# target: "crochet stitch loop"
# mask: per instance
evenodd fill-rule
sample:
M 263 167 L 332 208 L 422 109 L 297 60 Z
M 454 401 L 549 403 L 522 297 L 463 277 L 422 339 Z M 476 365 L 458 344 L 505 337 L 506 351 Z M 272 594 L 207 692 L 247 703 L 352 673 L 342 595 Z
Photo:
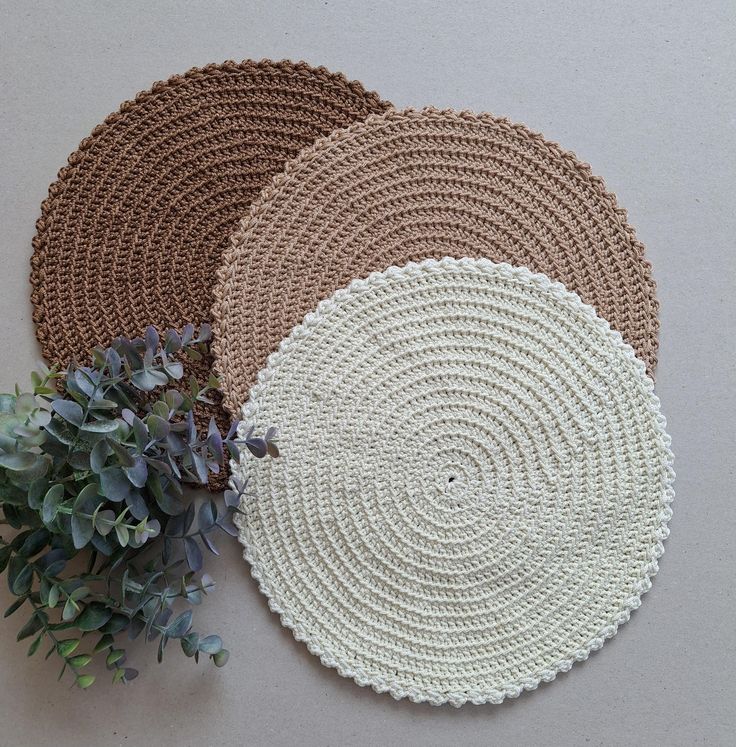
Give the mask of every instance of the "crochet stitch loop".
M 160 328 L 209 322 L 215 272 L 230 234 L 262 187 L 306 144 L 369 114 L 384 111 L 391 105 L 342 75 L 302 62 L 245 61 L 206 65 L 157 83 L 121 106 L 83 140 L 50 188 L 38 221 L 31 263 L 33 317 L 44 357 L 64 364 L 72 358 L 83 359 L 94 345 L 106 344 L 117 335 L 139 336 L 150 323 Z M 221 407 L 197 406 L 197 424 L 204 430 L 211 415 L 216 414 L 221 428 L 227 428 L 230 420 Z M 192 374 L 207 379 L 212 360 L 188 365 L 185 380 Z
M 629 344 L 577 296 L 544 275 L 486 260 L 443 258 L 386 270 L 355 281 L 318 305 L 269 358 L 243 408 L 244 421 L 261 425 L 280 422 L 282 459 L 232 463 L 233 475 L 251 480 L 255 495 L 243 500 L 238 522 L 244 555 L 270 607 L 323 664 L 375 691 L 430 704 L 498 703 L 551 680 L 602 646 L 638 606 L 658 568 L 673 501 L 673 456 L 653 384 Z
M 430 108 L 379 113 L 334 132 L 303 150 L 260 194 L 234 234 L 219 271 L 213 311 L 217 339 L 215 347 L 216 368 L 223 378 L 227 409 L 236 413 L 267 357 L 295 324 L 322 299 L 354 279 L 389 266 L 430 258 L 474 256 L 532 268 L 564 283 L 624 335 L 653 374 L 656 362 L 658 324 L 654 282 L 643 249 L 615 198 L 586 164 L 529 128 L 492 115 Z M 258 327 L 242 325 L 240 314 L 262 313 L 263 323 Z

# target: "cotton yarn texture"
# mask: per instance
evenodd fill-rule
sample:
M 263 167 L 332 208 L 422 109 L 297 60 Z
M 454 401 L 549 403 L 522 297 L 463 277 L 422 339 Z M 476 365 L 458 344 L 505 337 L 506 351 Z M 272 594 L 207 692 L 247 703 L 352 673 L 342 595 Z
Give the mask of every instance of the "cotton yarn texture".
M 490 115 L 428 109 L 385 112 L 335 132 L 301 152 L 255 201 L 225 253 L 215 296 L 216 366 L 223 379 L 227 409 L 236 413 L 270 352 L 317 303 L 351 281 L 387 267 L 428 258 L 472 256 L 524 266 L 564 283 L 624 335 L 652 374 L 656 364 L 658 320 L 654 281 L 642 247 L 613 196 L 583 162 L 525 127 Z M 243 322 L 259 316 L 258 326 Z
M 32 263 L 34 320 L 44 356 L 50 361 L 66 363 L 71 357 L 83 358 L 94 345 L 105 344 L 118 335 L 140 335 L 149 324 L 175 328 L 209 321 L 214 277 L 229 236 L 260 190 L 299 150 L 319 137 L 390 106 L 342 75 L 302 63 L 266 61 L 214 64 L 162 81 L 123 104 L 84 140 L 51 186 L 37 226 Z M 207 361 L 190 371 L 205 377 L 212 361 Z M 199 412 L 200 424 L 206 423 L 212 412 Z M 225 427 L 228 420 L 223 413 L 219 420 Z
M 252 478 L 254 495 L 243 500 L 238 524 L 246 558 L 271 608 L 322 663 L 378 691 L 434 704 L 497 703 L 551 679 L 597 649 L 626 621 L 652 583 L 671 512 L 673 470 L 669 436 L 644 365 L 611 326 L 561 285 L 526 269 L 483 260 L 445 258 L 392 269 L 355 281 L 318 305 L 270 357 L 243 409 L 244 420 L 260 428 L 280 424 L 282 458 L 233 463 L 233 475 Z

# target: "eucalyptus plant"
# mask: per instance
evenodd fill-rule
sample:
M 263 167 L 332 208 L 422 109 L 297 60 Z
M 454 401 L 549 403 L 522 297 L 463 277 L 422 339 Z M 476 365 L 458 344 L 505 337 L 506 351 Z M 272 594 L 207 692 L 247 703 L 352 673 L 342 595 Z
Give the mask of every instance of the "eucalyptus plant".
M 17 640 L 31 639 L 27 655 L 32 656 L 46 640 L 48 653 L 62 658 L 60 678 L 69 670 L 79 688 L 88 688 L 96 678 L 85 669 L 95 656 L 102 657 L 115 682 L 130 682 L 139 672 L 126 664 L 126 650 L 120 638 L 156 640 L 159 662 L 169 641 L 178 640 L 186 657 L 208 656 L 217 666 L 224 666 L 229 655 L 218 635 L 202 635 L 193 629 L 193 609 L 180 607 L 200 604 L 216 583 L 203 570 L 203 550 L 218 555 L 215 534 L 238 534 L 232 520 L 247 487 L 239 483 L 219 501 L 209 498 L 198 508 L 186 498 L 185 485 L 203 485 L 245 448 L 256 458 L 279 456 L 273 428 L 261 438 L 250 432 L 239 441 L 236 424 L 223 436 L 211 419 L 206 434 L 198 434 L 191 409 L 219 385 L 213 376 L 204 385 L 192 379 L 186 388 L 171 386 L 183 377 L 182 358 L 206 355 L 210 329 L 188 325 L 179 333 L 168 329 L 162 341 L 153 327 L 140 339 L 117 338 L 108 348 L 94 348 L 90 365 L 71 364 L 65 371 L 44 368 L 31 374 L 32 391 L 0 395 L 0 523 L 10 528 L 12 536 L 0 537 L 0 572 L 7 570 L 8 587 L 16 599 L 4 616 L 26 612 Z

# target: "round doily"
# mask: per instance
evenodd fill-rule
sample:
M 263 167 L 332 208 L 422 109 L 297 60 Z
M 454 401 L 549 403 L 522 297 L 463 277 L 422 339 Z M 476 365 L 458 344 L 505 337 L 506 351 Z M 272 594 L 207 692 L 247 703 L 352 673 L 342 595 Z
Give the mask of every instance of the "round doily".
M 213 312 L 219 339 L 216 366 L 224 378 L 226 405 L 233 413 L 245 399 L 258 371 L 279 342 L 317 303 L 354 279 L 393 265 L 430 258 L 474 256 L 524 266 L 564 283 L 624 335 L 652 373 L 656 364 L 658 309 L 651 269 L 621 207 L 585 163 L 522 126 L 487 114 L 429 110 L 388 111 L 336 132 L 300 153 L 255 201 L 224 256 Z M 243 324 L 243 320 L 258 317 L 259 324 Z
M 329 131 L 388 108 L 389 104 L 343 76 L 302 63 L 262 61 L 209 65 L 163 81 L 123 104 L 84 140 L 51 186 L 37 226 L 32 263 L 34 320 L 44 356 L 55 363 L 85 357 L 91 348 L 121 334 L 140 335 L 149 324 L 179 328 L 190 321 L 196 324 L 209 320 L 215 274 L 228 237 L 258 192 L 301 149 Z M 205 374 L 210 364 L 202 364 L 196 371 Z
M 328 666 L 380 692 L 436 704 L 497 703 L 554 678 L 603 644 L 639 605 L 662 554 L 673 493 L 672 456 L 652 381 L 630 347 L 576 295 L 544 276 L 486 260 L 446 259 L 394 268 L 355 282 L 317 306 L 271 356 L 242 412 L 248 423 L 280 426 L 282 458 L 232 464 L 239 477 L 250 476 L 254 495 L 243 499 L 240 535 L 252 572 L 284 624 Z

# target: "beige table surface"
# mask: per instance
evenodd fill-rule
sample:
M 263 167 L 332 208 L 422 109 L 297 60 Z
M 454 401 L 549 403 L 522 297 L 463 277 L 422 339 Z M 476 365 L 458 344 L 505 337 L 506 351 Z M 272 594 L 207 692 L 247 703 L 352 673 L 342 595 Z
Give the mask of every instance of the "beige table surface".
M 25 657 L 26 646 L 14 643 L 18 620 L 0 620 L 0 745 L 195 745 L 736 744 L 734 661 L 736 491 L 734 487 L 736 227 L 735 3 L 638 1 L 536 2 L 353 0 L 349 2 L 223 1 L 0 2 L 0 389 L 24 380 L 38 355 L 32 329 L 28 276 L 31 239 L 45 189 L 78 141 L 122 101 L 154 82 L 197 65 L 234 58 L 302 58 L 359 79 L 399 106 L 430 104 L 491 111 L 524 122 L 579 153 L 618 194 L 652 259 L 662 305 L 661 350 L 657 386 L 673 439 L 678 477 L 672 534 L 653 589 L 621 633 L 588 661 L 535 692 L 498 707 L 439 708 L 402 702 L 362 689 L 321 666 L 269 613 L 233 541 L 210 568 L 220 588 L 198 612 L 202 628 L 221 632 L 233 654 L 226 669 L 194 664 L 173 649 L 159 667 L 151 649 L 132 650 L 142 676 L 125 689 L 102 683 L 86 693 L 55 683 L 56 663 Z M 0 609 L 11 599 L 3 579 Z

